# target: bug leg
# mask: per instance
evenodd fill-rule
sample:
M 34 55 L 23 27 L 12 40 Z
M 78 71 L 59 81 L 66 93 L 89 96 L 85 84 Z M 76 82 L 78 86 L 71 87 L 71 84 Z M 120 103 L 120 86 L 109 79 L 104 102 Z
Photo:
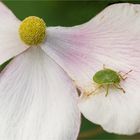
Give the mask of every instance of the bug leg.
M 97 89 L 96 87 L 94 91 L 90 92 L 87 96 L 89 96 L 93 94 L 95 95 L 96 93 L 95 92 L 103 86 L 101 85 L 97 87 Z
M 124 81 L 128 78 L 126 77 L 125 77 L 120 74 L 119 73 L 119 77 Z
M 120 78 L 123 80 L 125 80 L 122 74 L 124 73 L 121 71 L 118 72 Z
M 124 94 L 125 92 L 125 90 L 118 84 L 119 85 L 114 84 L 114 86 L 118 89 L 120 89 Z
M 128 75 L 131 71 L 132 73 L 132 70 L 129 70 L 128 72 L 121 76 L 125 79 L 128 78 L 124 76 Z
M 129 70 L 128 72 L 123 75 L 119 74 L 122 72 L 118 72 L 120 77 L 122 80 L 126 80 L 127 77 L 124 76 L 128 75 L 131 71 L 132 73 L 132 70 Z
M 109 93 L 109 89 L 110 85 L 108 84 L 106 88 L 106 92 L 105 96 L 107 97 L 108 93 Z
M 123 91 L 124 94 L 125 92 L 125 90 L 119 85 L 121 84 L 117 84 L 120 86 L 117 88 Z

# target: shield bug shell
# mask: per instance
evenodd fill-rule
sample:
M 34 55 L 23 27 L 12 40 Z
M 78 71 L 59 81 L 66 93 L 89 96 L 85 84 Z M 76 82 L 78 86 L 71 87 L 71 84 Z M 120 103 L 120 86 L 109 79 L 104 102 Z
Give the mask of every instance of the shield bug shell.
M 119 74 L 113 70 L 109 69 L 105 69 L 101 70 L 95 73 L 95 75 L 93 77 L 93 81 L 99 84 L 116 84 L 120 83 L 120 79 L 121 81 Z

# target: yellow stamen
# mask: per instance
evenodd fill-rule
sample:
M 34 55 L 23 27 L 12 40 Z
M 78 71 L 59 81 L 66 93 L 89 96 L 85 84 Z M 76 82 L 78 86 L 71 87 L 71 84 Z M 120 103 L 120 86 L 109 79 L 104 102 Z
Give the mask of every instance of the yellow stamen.
M 28 16 L 30 17 L 25 18 L 20 25 L 19 30 L 19 34 L 22 41 L 26 44 L 30 46 L 35 46 L 43 42 L 44 39 L 46 34 L 46 25 L 43 19 L 33 16 Z

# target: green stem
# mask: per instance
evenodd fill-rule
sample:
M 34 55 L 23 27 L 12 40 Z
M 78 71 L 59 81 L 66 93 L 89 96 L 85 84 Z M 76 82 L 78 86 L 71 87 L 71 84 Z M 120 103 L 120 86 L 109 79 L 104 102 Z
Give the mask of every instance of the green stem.
M 103 133 L 103 131 L 101 127 L 96 127 L 98 128 L 92 129 L 87 131 L 81 132 L 78 138 L 78 140 L 88 139 L 92 137 L 93 138 L 97 136 L 99 134 Z

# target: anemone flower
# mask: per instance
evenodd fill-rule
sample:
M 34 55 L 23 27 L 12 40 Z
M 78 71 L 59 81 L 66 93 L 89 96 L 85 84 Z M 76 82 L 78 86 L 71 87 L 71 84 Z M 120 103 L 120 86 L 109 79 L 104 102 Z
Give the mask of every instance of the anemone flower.
M 48 27 L 46 30 L 45 22 L 40 18 L 32 16 L 27 18 L 21 22 L 0 2 L 0 16 L 1 20 L 0 25 L 0 64 L 14 57 L 12 60 L 0 74 L 0 139 L 5 140 L 63 140 L 76 140 L 79 131 L 80 119 L 79 107 L 86 118 L 93 122 L 101 125 L 106 131 L 122 134 L 133 134 L 140 131 L 140 99 L 139 88 L 140 81 L 138 76 L 139 74 L 139 60 L 140 50 L 138 45 L 140 37 L 139 35 L 140 15 L 140 8 L 138 5 L 126 4 L 118 4 L 110 6 L 93 19 L 85 24 L 73 27 Z M 109 93 L 107 97 L 105 97 L 105 89 L 99 89 L 95 95 L 94 92 L 96 85 L 93 80 L 93 77 L 96 72 L 102 69 L 103 64 L 108 68 L 125 73 L 131 70 L 133 71 L 128 74 L 126 80 L 121 80 L 120 85 L 124 88 L 126 93 L 122 95 L 122 91 L 112 87 L 109 89 Z M 81 92 L 78 109 L 77 91 Z
M 135 133 L 140 132 L 140 5 L 131 4 L 127 3 L 121 4 L 115 4 L 110 6 L 106 8 L 94 18 L 85 24 L 69 28 L 61 27 L 53 27 L 48 29 L 48 33 L 47 40 L 42 47 L 48 55 L 52 58 L 68 73 L 70 77 L 74 80 L 75 84 L 81 93 L 79 104 L 79 108 L 85 117 L 92 122 L 98 124 L 102 126 L 104 130 L 115 133 L 120 134 L 126 134 L 130 135 Z M 107 68 L 114 70 L 118 75 L 126 76 L 127 78 L 124 80 L 120 80 L 120 83 L 119 83 L 125 94 L 119 89 L 112 86 L 109 88 L 109 92 L 107 96 L 105 96 L 105 92 L 106 92 L 104 88 L 99 89 L 95 92 L 97 84 L 93 80 L 93 76 L 99 71 L 103 69 L 103 64 Z

